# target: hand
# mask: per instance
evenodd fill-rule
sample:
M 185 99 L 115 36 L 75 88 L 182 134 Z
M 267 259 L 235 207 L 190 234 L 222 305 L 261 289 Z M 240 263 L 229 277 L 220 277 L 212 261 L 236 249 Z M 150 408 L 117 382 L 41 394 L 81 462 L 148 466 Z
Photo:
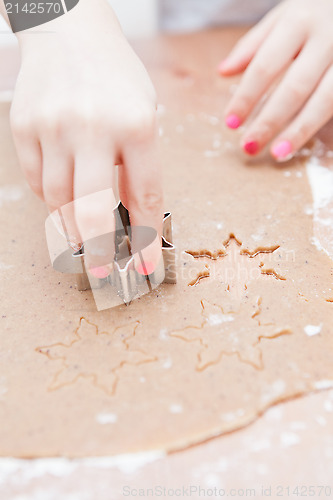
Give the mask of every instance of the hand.
M 81 197 L 112 188 L 114 165 L 120 162 L 119 173 L 119 191 L 122 202 L 128 208 L 132 226 L 150 226 L 158 232 L 155 242 L 144 253 L 146 269 L 153 271 L 161 256 L 161 238 L 163 215 L 163 198 L 160 172 L 156 155 L 156 98 L 154 89 L 145 69 L 127 42 L 113 13 L 106 0 L 80 0 L 79 4 L 69 13 L 38 28 L 43 33 L 32 33 L 28 30 L 18 33 L 22 62 L 11 110 L 11 126 L 20 163 L 30 186 L 46 203 L 51 212 Z M 97 200 L 93 195 L 87 202 L 74 204 L 75 208 L 73 220 L 68 216 L 67 221 L 72 245 L 115 230 L 113 216 L 114 200 L 102 193 Z M 110 273 L 103 255 L 102 262 L 99 249 L 91 248 L 88 254 L 88 266 L 95 276 L 103 277 Z M 142 262 L 136 259 L 137 271 L 142 271 Z M 110 264 L 113 259 L 113 249 L 109 248 Z
M 218 67 L 223 76 L 235 75 L 246 70 L 239 86 L 226 109 L 226 123 L 231 128 L 236 128 L 248 119 L 257 104 L 264 95 L 274 84 L 278 84 L 258 115 L 248 127 L 242 139 L 242 145 L 245 152 L 255 155 L 273 139 L 270 150 L 274 158 L 279 161 L 289 160 L 333 115 L 333 2 L 329 0 L 286 0 L 271 12 L 242 38 L 225 61 Z M 278 81 L 284 72 L 282 80 Z

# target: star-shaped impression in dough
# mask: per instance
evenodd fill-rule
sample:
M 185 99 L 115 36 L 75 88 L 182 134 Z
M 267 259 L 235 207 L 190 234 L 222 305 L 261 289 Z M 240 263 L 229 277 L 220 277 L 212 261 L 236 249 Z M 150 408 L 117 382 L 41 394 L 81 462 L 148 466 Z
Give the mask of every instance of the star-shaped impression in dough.
M 264 368 L 260 344 L 262 339 L 274 339 L 281 336 L 291 334 L 290 328 L 279 328 L 272 324 L 261 324 L 260 318 L 262 298 L 258 298 L 254 304 L 245 304 L 239 312 L 226 314 L 221 306 L 214 305 L 206 300 L 201 301 L 202 312 L 201 312 L 203 319 L 200 325 L 187 327 L 181 330 L 177 330 L 170 332 L 170 336 L 175 337 L 187 342 L 194 342 L 198 345 L 197 362 L 196 369 L 200 371 L 204 370 L 211 365 L 217 364 L 222 360 L 223 356 L 237 356 L 240 361 L 249 364 L 255 368 L 260 370 Z
M 81 377 L 88 379 L 97 387 L 101 389 L 109 395 L 114 395 L 121 371 L 124 364 L 138 365 L 149 362 L 156 361 L 157 358 L 152 356 L 141 350 L 131 348 L 131 342 L 134 338 L 136 329 L 140 325 L 138 321 L 116 328 L 111 332 L 99 332 L 98 326 L 81 317 L 79 326 L 74 333 L 72 341 L 67 344 L 59 343 L 37 348 L 36 351 L 46 356 L 51 360 L 58 360 L 62 361 L 62 367 L 55 375 L 48 390 L 55 390 L 65 386 L 73 384 Z
M 243 296 L 247 289 L 247 284 L 263 275 L 273 276 L 276 280 L 283 280 L 287 279 L 276 272 L 272 266 L 266 267 L 264 261 L 269 255 L 271 260 L 273 255 L 278 249 L 279 245 L 268 247 L 259 247 L 253 251 L 243 248 L 241 243 L 232 233 L 227 240 L 223 243 L 223 248 L 212 252 L 206 249 L 195 251 L 187 250 L 185 253 L 196 259 L 203 259 L 205 266 L 188 284 L 191 286 L 195 286 L 199 284 L 201 280 L 206 281 L 207 278 L 217 280 L 225 285 L 225 291 L 230 292 L 230 296 L 239 299 Z

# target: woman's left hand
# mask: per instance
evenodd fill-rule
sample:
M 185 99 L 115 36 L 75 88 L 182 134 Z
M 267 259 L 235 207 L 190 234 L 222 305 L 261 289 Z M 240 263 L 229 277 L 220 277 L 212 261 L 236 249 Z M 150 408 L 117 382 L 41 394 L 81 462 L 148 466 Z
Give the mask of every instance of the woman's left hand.
M 278 161 L 287 161 L 323 126 L 333 117 L 333 0 L 285 0 L 267 15 L 239 41 L 228 57 L 218 66 L 221 76 L 232 76 L 245 71 L 244 75 L 226 110 L 226 124 L 231 128 L 237 128 L 248 119 L 255 107 L 270 88 L 285 73 L 255 119 L 246 129 L 242 139 L 242 146 L 245 152 L 252 155 L 259 153 L 268 143 L 272 141 L 270 149 L 272 156 Z

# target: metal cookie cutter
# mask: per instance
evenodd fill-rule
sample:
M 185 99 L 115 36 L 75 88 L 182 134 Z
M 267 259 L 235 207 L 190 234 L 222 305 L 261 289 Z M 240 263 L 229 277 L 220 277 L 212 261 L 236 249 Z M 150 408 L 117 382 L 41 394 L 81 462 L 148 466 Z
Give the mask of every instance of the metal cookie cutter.
M 151 291 L 163 282 L 172 284 L 176 283 L 176 264 L 175 247 L 172 242 L 172 221 L 170 212 L 164 213 L 162 239 L 162 257 L 157 267 L 152 274 L 146 276 L 137 272 L 134 266 L 134 257 L 131 253 L 131 244 L 132 230 L 128 211 L 120 201 L 114 211 L 116 228 L 115 235 L 115 250 L 113 268 L 108 277 L 99 279 L 87 274 L 84 261 L 85 252 L 84 245 L 76 252 L 70 247 L 53 261 L 53 268 L 61 272 L 75 274 L 78 291 L 92 290 L 98 310 L 110 308 L 123 302 L 127 305 L 134 299 Z M 151 243 L 156 236 L 156 231 L 151 228 L 146 228 L 151 229 L 153 236 L 147 244 Z

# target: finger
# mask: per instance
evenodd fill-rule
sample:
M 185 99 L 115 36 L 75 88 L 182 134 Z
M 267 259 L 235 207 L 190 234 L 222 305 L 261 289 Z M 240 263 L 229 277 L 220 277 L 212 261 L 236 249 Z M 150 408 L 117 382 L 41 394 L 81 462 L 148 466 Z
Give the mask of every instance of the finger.
M 222 76 L 231 76 L 239 73 L 245 70 L 248 65 L 271 30 L 279 14 L 279 9 L 276 8 L 272 10 L 240 39 L 225 60 L 222 61 L 218 67 L 218 70 Z
M 31 188 L 40 199 L 44 200 L 42 181 L 42 153 L 39 141 L 30 124 L 25 122 L 19 117 L 11 115 L 11 128 L 14 142 L 20 166 L 27 181 Z
M 294 154 L 298 150 L 319 130 L 330 120 L 333 114 L 333 98 L 332 94 L 333 80 L 333 66 L 331 66 L 324 76 L 319 85 L 314 93 L 294 120 L 273 143 L 271 149 L 271 153 L 277 161 L 288 161 Z
M 273 30 L 265 42 L 260 48 L 247 69 L 239 86 L 226 109 L 226 125 L 235 129 L 235 117 L 237 117 L 237 127 L 247 118 L 258 102 L 274 81 L 290 63 L 305 41 L 305 35 L 302 30 L 295 29 L 294 23 L 286 21 L 283 25 L 279 23 Z
M 255 154 L 261 150 L 282 128 L 287 123 L 292 119 L 305 103 L 313 92 L 332 61 L 332 56 L 322 49 L 322 44 L 317 40 L 313 40 L 306 44 L 299 56 L 291 66 L 283 80 L 265 105 L 259 115 L 250 126 L 246 132 L 243 139 L 243 147 L 245 151 L 250 154 Z M 314 62 L 309 67 L 309 61 Z
M 73 249 L 78 250 L 81 245 L 81 237 L 75 221 L 73 203 L 73 175 L 74 169 L 72 157 L 66 152 L 64 147 L 60 142 L 56 141 L 53 143 L 42 146 L 43 154 L 43 174 L 42 172 L 44 198 L 50 214 L 58 209 L 62 222 L 62 232 Z
M 114 258 L 114 239 L 115 223 L 113 210 L 117 207 L 113 191 L 113 178 L 114 156 L 105 146 L 95 145 L 88 147 L 81 147 L 75 156 L 74 185 L 74 202 L 75 218 L 82 240 L 85 245 L 85 264 L 92 274 L 99 278 L 106 277 L 110 272 Z
M 130 215 L 131 227 L 142 226 L 153 228 L 156 232 L 156 236 L 153 242 L 149 245 L 138 255 L 137 250 L 143 250 L 140 241 L 134 239 L 133 244 L 133 251 L 135 254 L 135 267 L 139 273 L 149 275 L 157 268 L 162 256 L 161 251 L 161 241 L 163 218 L 163 199 L 161 170 L 159 165 L 156 148 L 156 132 L 154 128 L 154 131 L 142 140 L 135 141 L 130 144 L 126 144 L 123 151 L 123 165 L 120 169 L 120 193 L 126 191 L 127 206 Z

